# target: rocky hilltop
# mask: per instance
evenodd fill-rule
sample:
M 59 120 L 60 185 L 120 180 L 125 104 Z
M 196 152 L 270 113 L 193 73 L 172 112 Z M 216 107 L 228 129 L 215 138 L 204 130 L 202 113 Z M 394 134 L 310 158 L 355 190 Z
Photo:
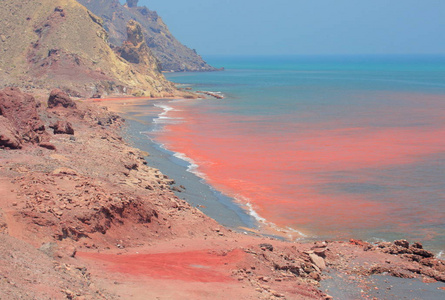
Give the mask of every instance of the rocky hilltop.
M 127 1 L 126 5 L 121 5 L 119 0 L 77 0 L 94 13 L 101 17 L 104 21 L 104 26 L 108 31 L 111 43 L 116 46 L 121 46 L 126 38 L 126 25 L 129 20 L 135 20 L 140 23 L 148 46 L 152 49 L 153 53 L 159 60 L 163 71 L 174 71 L 178 72 L 185 71 L 214 71 L 216 69 L 209 65 L 197 54 L 195 50 L 190 49 L 179 42 L 170 32 L 168 28 L 155 11 L 151 11 L 146 7 L 138 7 L 138 0 Z
M 131 49 L 132 55 L 141 57 L 139 61 L 123 58 L 111 48 L 108 42 L 108 34 L 104 27 L 101 19 L 74 0 L 43 0 L 39 1 L 27 0 L 20 1 L 12 0 L 5 0 L 0 2 L 0 47 L 1 51 L 0 60 L 0 86 L 19 86 L 27 88 L 49 88 L 58 87 L 75 96 L 90 96 L 96 94 L 111 94 L 115 93 L 134 94 L 146 96 L 168 96 L 176 92 L 174 86 L 164 78 L 160 70 L 157 60 L 152 54 L 149 48 L 136 45 Z M 133 22 L 127 27 L 124 23 L 125 33 L 122 38 L 126 40 L 129 35 L 130 41 L 123 46 L 120 53 L 129 53 L 135 35 L 139 35 L 139 44 L 143 39 L 140 26 Z

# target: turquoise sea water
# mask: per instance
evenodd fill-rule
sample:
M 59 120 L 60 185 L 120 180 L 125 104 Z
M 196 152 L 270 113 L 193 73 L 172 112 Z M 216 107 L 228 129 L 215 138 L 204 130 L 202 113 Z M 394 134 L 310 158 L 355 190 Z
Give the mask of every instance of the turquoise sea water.
M 307 237 L 330 238 L 360 238 L 372 241 L 405 238 L 422 242 L 439 254 L 445 247 L 445 57 L 437 56 L 379 56 L 356 56 L 352 57 L 208 57 L 208 62 L 217 67 L 226 67 L 224 72 L 166 74 L 169 80 L 193 89 L 220 92 L 226 96 L 224 100 L 209 99 L 171 102 L 165 115 L 178 121 L 166 125 L 165 130 L 156 138 L 170 150 L 183 153 L 198 165 L 198 170 L 214 187 L 245 205 L 260 219 L 284 228 L 301 232 Z

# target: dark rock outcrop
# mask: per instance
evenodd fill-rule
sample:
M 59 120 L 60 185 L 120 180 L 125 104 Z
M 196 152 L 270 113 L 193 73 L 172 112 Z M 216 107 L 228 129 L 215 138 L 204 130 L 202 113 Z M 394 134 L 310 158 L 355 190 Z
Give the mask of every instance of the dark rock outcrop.
M 95 14 L 101 17 L 104 21 L 104 27 L 107 29 L 110 43 L 119 48 L 127 39 L 126 28 L 128 21 L 134 20 L 141 24 L 143 34 L 147 44 L 153 52 L 154 56 L 160 61 L 162 70 L 167 71 L 213 71 L 217 69 L 209 65 L 193 50 L 180 43 L 170 32 L 168 28 L 155 11 L 151 11 L 146 7 L 141 7 L 137 6 L 138 1 L 134 0 L 128 0 L 125 5 L 121 5 L 118 0 L 77 0 L 84 5 Z
M 4 118 L 8 119 L 10 125 L 7 125 L 6 121 L 3 122 L 5 130 L 5 134 L 8 133 L 8 139 L 11 138 L 11 143 L 16 144 L 22 140 L 25 142 L 38 143 L 47 140 L 48 136 L 45 130 L 45 127 L 37 112 L 37 102 L 33 96 L 25 93 L 22 93 L 20 89 L 11 87 L 0 90 L 0 113 Z M 14 130 L 18 133 L 19 139 L 15 139 L 16 134 L 14 134 Z M 6 128 L 10 128 L 7 131 Z
M 59 89 L 55 89 L 51 91 L 48 101 L 48 108 L 62 107 L 67 108 L 76 108 L 76 104 L 75 103 L 66 93 Z

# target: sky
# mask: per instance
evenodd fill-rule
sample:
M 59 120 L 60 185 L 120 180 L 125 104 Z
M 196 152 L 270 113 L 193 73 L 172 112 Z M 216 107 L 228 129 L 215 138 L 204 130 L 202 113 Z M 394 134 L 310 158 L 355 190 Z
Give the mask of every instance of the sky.
M 335 55 L 348 54 L 445 54 L 445 0 L 272 0 L 140 0 L 138 5 L 157 11 L 176 38 L 184 44 L 204 55 L 277 55 L 310 54 L 317 55 L 331 54 Z

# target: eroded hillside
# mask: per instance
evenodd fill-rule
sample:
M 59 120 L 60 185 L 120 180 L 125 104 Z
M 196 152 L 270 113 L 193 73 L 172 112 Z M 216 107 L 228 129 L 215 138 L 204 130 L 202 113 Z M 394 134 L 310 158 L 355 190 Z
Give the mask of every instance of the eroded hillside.
M 83 6 L 74 0 L 43 0 L 39 1 L 27 0 L 20 1 L 12 0 L 5 0 L 1 2 L 0 19 L 0 70 L 2 74 L 0 81 L 0 86 L 13 85 L 29 88 L 51 88 L 58 87 L 76 96 L 90 96 L 94 94 L 111 94 L 116 93 L 135 94 L 149 96 L 168 96 L 175 92 L 173 85 L 165 79 L 159 69 L 158 63 L 149 50 L 144 48 L 142 53 L 145 63 L 143 68 L 139 67 L 137 63 L 131 62 L 120 57 L 108 44 L 108 35 L 102 24 L 102 20 L 90 12 Z

